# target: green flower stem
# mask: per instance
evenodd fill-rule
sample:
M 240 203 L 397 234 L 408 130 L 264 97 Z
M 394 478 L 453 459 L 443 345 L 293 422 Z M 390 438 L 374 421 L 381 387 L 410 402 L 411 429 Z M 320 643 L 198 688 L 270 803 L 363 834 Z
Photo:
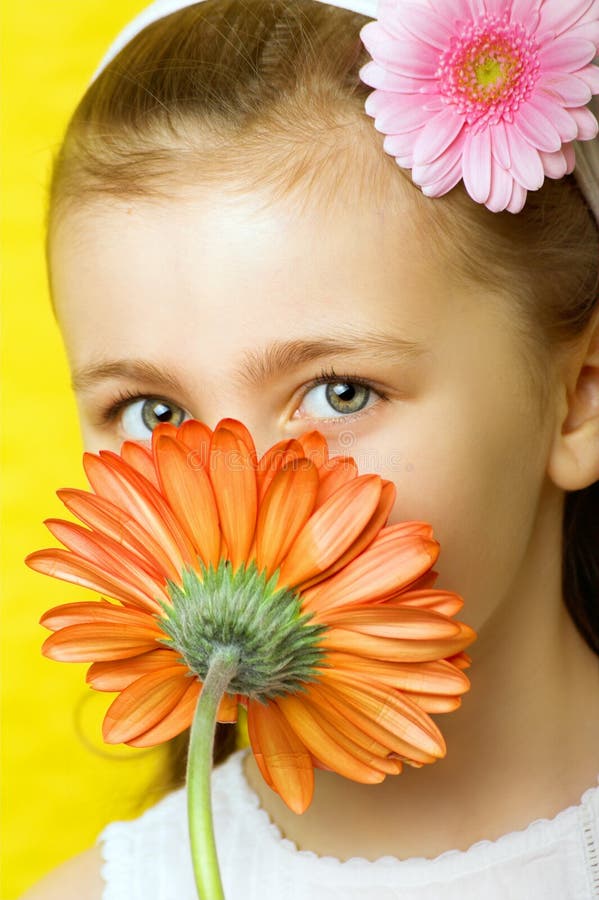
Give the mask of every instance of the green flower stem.
M 213 654 L 197 705 L 191 730 L 187 767 L 187 795 L 188 817 L 192 856 L 196 885 L 200 900 L 225 900 L 220 875 L 213 830 L 211 792 L 211 776 L 217 711 L 225 690 L 238 670 L 239 654 L 236 648 L 222 648 Z

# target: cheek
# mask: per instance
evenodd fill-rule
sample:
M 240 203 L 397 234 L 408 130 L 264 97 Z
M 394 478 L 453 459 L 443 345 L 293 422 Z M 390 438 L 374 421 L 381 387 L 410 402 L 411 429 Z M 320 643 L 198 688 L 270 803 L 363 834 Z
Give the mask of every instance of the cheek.
M 389 441 L 387 459 L 391 462 L 393 453 L 401 461 L 399 466 L 388 466 L 382 474 L 397 485 L 397 499 L 389 522 L 417 520 L 430 522 L 442 548 L 434 568 L 439 574 L 435 587 L 455 591 L 465 598 L 464 620 L 476 628 L 483 623 L 507 594 L 525 555 L 543 483 L 545 450 L 536 425 L 520 404 L 516 408 L 496 397 L 484 404 L 477 403 L 475 396 L 449 397 L 415 406 L 403 419 L 396 440 Z

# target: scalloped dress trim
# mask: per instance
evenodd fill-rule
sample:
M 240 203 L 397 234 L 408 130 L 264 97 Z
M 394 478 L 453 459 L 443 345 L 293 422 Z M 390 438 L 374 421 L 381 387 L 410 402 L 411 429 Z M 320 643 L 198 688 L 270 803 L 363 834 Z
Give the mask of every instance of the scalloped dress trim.
M 597 786 L 591 787 L 584 792 L 578 805 L 573 805 L 560 811 L 553 818 L 539 818 L 533 821 L 524 829 L 507 833 L 494 840 L 485 839 L 475 842 L 465 850 L 450 849 L 433 858 L 421 857 L 412 857 L 404 859 L 391 855 L 381 856 L 376 861 L 357 856 L 344 861 L 332 856 L 321 856 L 310 850 L 299 850 L 294 842 L 284 837 L 279 828 L 261 806 L 259 798 L 248 783 L 243 770 L 243 759 L 249 749 L 243 748 L 229 758 L 230 764 L 227 788 L 236 790 L 254 817 L 254 827 L 260 826 L 265 839 L 274 844 L 287 853 L 313 861 L 317 860 L 327 865 L 346 866 L 401 866 L 406 870 L 414 866 L 437 866 L 449 860 L 460 860 L 464 865 L 468 858 L 474 868 L 497 861 L 544 843 L 551 837 L 559 837 L 563 830 L 563 826 L 577 814 L 585 817 L 592 826 L 592 814 L 588 809 L 594 811 L 595 820 L 599 815 L 599 774 Z M 595 850 L 595 863 L 599 880 L 599 856 Z M 461 871 L 468 870 L 465 864 Z M 215 784 L 216 791 L 220 785 Z
M 577 862 L 573 872 L 571 859 L 567 864 L 568 876 L 576 880 L 574 900 L 594 900 L 599 897 L 599 860 L 597 834 L 599 827 L 599 784 L 586 790 L 579 804 L 564 809 L 551 819 L 538 818 L 524 829 L 508 833 L 494 840 L 479 840 L 466 850 L 450 849 L 433 858 L 383 856 L 375 860 L 356 857 L 344 860 L 299 849 L 293 841 L 283 837 L 279 828 L 271 819 L 245 777 L 242 761 L 250 749 L 244 748 L 236 752 L 215 769 L 212 775 L 214 819 L 217 845 L 224 855 L 221 865 L 227 895 L 227 879 L 231 880 L 231 897 L 276 897 L 258 883 L 254 894 L 243 881 L 253 866 L 262 878 L 267 870 L 276 882 L 283 872 L 296 885 L 318 885 L 324 896 L 395 896 L 398 889 L 455 888 L 464 880 L 498 866 L 509 868 L 551 851 L 570 854 L 574 845 Z M 107 885 L 102 900 L 128 900 L 183 897 L 180 893 L 172 893 L 171 850 L 177 853 L 177 885 L 193 885 L 187 830 L 185 787 L 166 796 L 136 820 L 111 822 L 99 836 L 104 862 L 102 873 Z M 266 870 L 254 858 L 258 847 L 260 859 L 268 861 Z M 370 889 L 381 893 L 353 893 Z M 495 877 L 493 870 L 484 879 Z M 586 873 L 578 870 L 585 864 Z M 147 885 L 151 881 L 151 897 Z M 164 865 L 159 864 L 164 853 Z

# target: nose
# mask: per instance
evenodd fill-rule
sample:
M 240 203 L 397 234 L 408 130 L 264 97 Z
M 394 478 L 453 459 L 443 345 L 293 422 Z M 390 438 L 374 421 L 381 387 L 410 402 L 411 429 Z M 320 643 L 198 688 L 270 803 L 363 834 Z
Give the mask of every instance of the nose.
M 258 459 L 262 457 L 273 445 L 282 440 L 287 440 L 292 437 L 283 425 L 269 419 L 267 415 L 254 412 L 250 414 L 235 405 L 228 404 L 215 411 L 209 418 L 202 419 L 213 431 L 221 422 L 226 428 L 226 420 L 231 419 L 239 421 L 248 429 L 255 445 Z

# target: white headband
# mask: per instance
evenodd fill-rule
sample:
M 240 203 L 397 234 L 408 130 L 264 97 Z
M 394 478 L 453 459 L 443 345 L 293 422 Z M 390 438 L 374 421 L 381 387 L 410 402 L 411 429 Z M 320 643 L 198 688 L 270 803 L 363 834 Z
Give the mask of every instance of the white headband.
M 203 0 L 154 0 L 125 26 L 113 41 L 93 75 L 90 84 L 94 81 L 100 73 L 124 47 L 141 31 L 149 24 L 179 10 Z M 576 156 L 576 167 L 574 173 L 581 190 L 599 223 L 599 138 L 591 140 L 575 142 Z M 378 16 L 379 0 L 314 0 L 333 6 L 353 11 L 374 19 Z M 590 106 L 599 120 L 599 97 L 595 97 Z

